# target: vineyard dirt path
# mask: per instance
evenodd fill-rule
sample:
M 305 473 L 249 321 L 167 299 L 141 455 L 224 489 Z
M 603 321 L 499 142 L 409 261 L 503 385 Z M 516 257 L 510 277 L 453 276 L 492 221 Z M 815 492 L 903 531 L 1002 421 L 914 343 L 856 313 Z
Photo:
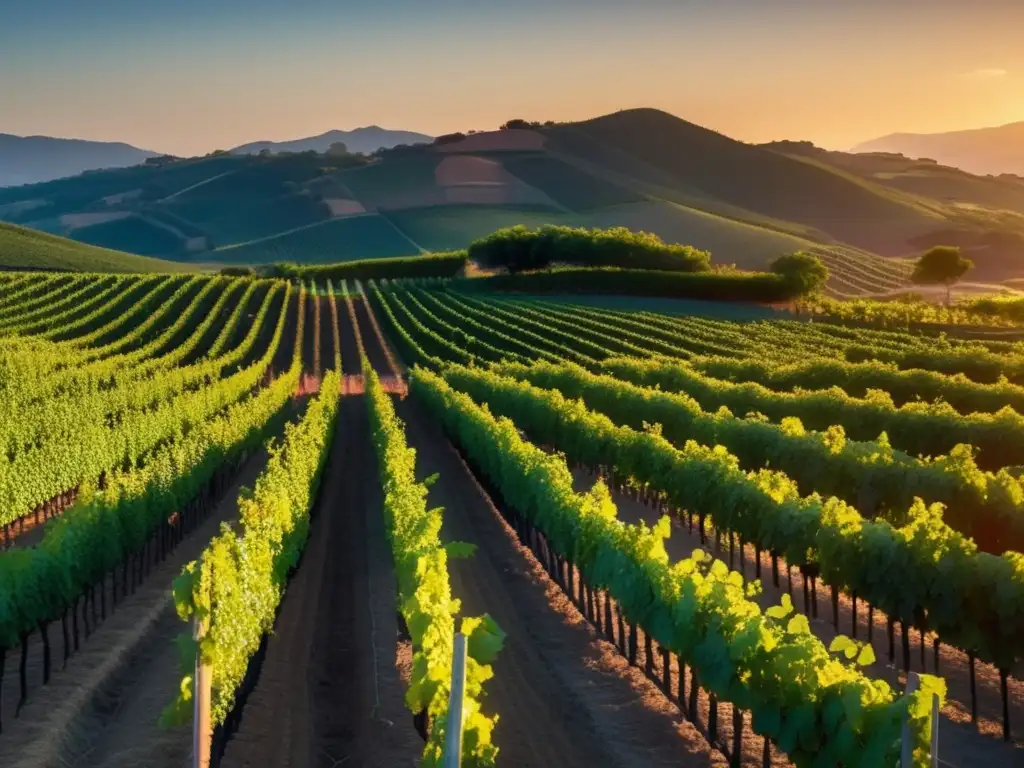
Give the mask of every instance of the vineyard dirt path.
M 417 450 L 417 472 L 421 479 L 439 472 L 439 478 L 431 488 L 429 503 L 445 507 L 443 537 L 447 541 L 466 541 L 478 546 L 473 557 L 449 561 L 453 594 L 463 602 L 462 615 L 490 614 L 508 635 L 495 666 L 495 677 L 486 684 L 485 711 L 500 715 L 493 737 L 500 750 L 499 765 L 518 766 L 558 765 L 567 768 L 627 766 L 706 766 L 726 763 L 688 723 L 656 688 L 616 653 L 611 644 L 600 640 L 528 550 L 521 545 L 434 420 L 430 419 L 410 397 L 397 402 L 398 412 L 405 422 L 409 444 Z M 394 356 L 374 328 L 372 313 L 363 302 L 355 304 L 368 359 L 381 377 L 392 377 Z
M 271 371 L 276 375 L 288 370 L 293 362 L 296 341 L 302 342 L 296 339 L 297 326 L 299 309 L 299 291 L 294 289 L 288 300 L 288 306 L 282 337 L 270 365 Z
M 939 673 L 947 679 L 951 701 L 944 710 L 939 730 L 939 755 L 943 765 L 965 768 L 973 763 L 982 765 L 1017 766 L 1024 765 L 1024 745 L 1020 740 L 1023 707 L 1022 683 L 1011 679 L 1011 723 L 1017 723 L 1016 742 L 1006 743 L 1001 740 L 999 678 L 993 667 L 977 664 L 979 711 L 982 718 L 980 732 L 970 723 L 968 682 L 965 655 L 943 646 Z M 838 634 L 850 636 L 853 619 L 852 602 L 841 594 L 839 604 L 839 633 L 834 629 L 830 591 L 818 585 L 818 617 L 811 619 L 812 631 L 827 644 Z M 673 516 L 672 535 L 666 542 L 666 550 L 673 561 L 688 558 L 695 549 L 702 547 L 729 564 L 728 544 L 724 541 L 720 552 L 712 535 L 703 546 L 696 529 L 690 533 L 685 522 Z M 872 636 L 878 661 L 866 670 L 874 677 L 888 681 L 897 691 L 906 686 L 901 672 L 888 664 L 886 624 L 876 611 Z M 650 524 L 656 523 L 661 514 L 626 493 L 613 490 L 612 495 L 623 521 L 635 524 L 642 520 Z M 763 607 L 777 605 L 787 590 L 787 572 L 780 562 L 778 588 L 773 585 L 770 556 L 762 552 L 761 577 L 763 591 L 757 600 Z M 792 569 L 792 600 L 797 613 L 803 610 L 803 580 L 797 569 Z M 757 558 L 752 546 L 742 550 L 742 568 L 747 579 L 754 579 Z M 585 470 L 578 469 L 573 472 L 577 491 L 589 490 L 598 478 Z M 857 614 L 858 640 L 866 640 L 868 633 L 867 607 L 860 603 Z M 921 672 L 919 635 L 911 631 L 911 669 Z M 897 665 L 901 663 L 901 630 L 897 624 L 895 639 Z M 931 645 L 927 649 L 928 673 L 934 673 Z M 741 551 L 737 546 L 736 553 L 738 571 Z
M 59 642 L 53 644 L 54 669 L 49 686 L 31 688 L 29 700 L 20 717 L 6 722 L 0 744 L 5 766 L 44 768 L 67 766 L 181 768 L 191 752 L 190 729 L 163 730 L 156 725 L 162 709 L 173 699 L 180 677 L 176 636 L 188 627 L 177 618 L 170 596 L 171 583 L 185 564 L 195 559 L 218 530 L 221 523 L 236 517 L 238 492 L 243 485 L 251 486 L 266 462 L 266 452 L 261 450 L 250 457 L 223 493 L 209 517 L 152 571 L 135 593 L 121 603 L 69 660 L 67 670 L 60 670 Z M 30 680 L 42 677 L 42 660 L 34 657 L 29 669 Z
M 342 397 L 337 428 L 313 516 L 307 548 L 285 594 L 255 687 L 245 702 L 238 731 L 228 743 L 221 765 L 227 768 L 246 766 L 364 766 L 397 767 L 417 765 L 423 742 L 413 728 L 412 717 L 403 704 L 404 689 L 399 664 L 402 657 L 394 606 L 395 585 L 380 512 L 382 498 L 370 438 L 366 400 L 360 395 Z M 339 308 L 343 370 L 355 376 L 359 359 L 353 328 L 343 304 Z

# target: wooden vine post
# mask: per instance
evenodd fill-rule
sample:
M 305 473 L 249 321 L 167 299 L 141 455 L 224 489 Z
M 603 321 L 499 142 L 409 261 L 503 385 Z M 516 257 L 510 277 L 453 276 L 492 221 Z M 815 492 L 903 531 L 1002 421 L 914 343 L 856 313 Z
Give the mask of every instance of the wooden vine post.
M 938 695 L 933 695 L 931 711 L 931 728 L 929 749 L 930 753 L 928 765 L 935 768 L 939 765 L 938 754 L 939 699 Z M 905 718 L 904 722 L 901 743 L 901 768 L 909 768 L 914 765 L 913 760 L 913 741 L 910 731 L 909 720 Z M 908 696 L 920 689 L 920 678 L 917 672 L 909 672 L 906 687 L 906 695 Z
M 467 637 L 460 632 L 455 636 L 448 716 L 444 753 L 444 768 L 460 768 L 462 761 L 463 721 L 463 709 L 466 681 Z
M 193 768 L 209 768 L 211 761 L 212 728 L 211 723 L 212 665 L 203 663 L 202 656 L 199 650 L 199 645 L 207 630 L 208 620 L 201 620 L 197 618 L 194 622 L 194 637 L 197 648 L 195 665 L 193 698 L 194 702 L 193 721 Z

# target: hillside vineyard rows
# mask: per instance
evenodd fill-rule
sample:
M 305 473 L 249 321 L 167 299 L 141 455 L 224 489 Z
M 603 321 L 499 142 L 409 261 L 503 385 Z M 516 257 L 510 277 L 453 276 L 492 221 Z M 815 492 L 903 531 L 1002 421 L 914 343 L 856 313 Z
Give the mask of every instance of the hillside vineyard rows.
M 191 754 L 194 673 L 212 675 L 211 746 L 215 765 L 443 765 L 455 632 L 469 637 L 463 763 L 467 765 L 899 765 L 902 724 L 909 721 L 917 765 L 928 763 L 932 693 L 942 696 L 938 752 L 946 765 L 1015 765 L 1022 760 L 1024 621 L 1024 350 L 1008 341 L 967 341 L 795 321 L 736 322 L 456 290 L 441 280 L 332 285 L 207 275 L 25 274 L 0 275 L 0 750 L 5 765 L 179 765 Z M 909 671 L 921 673 L 921 690 L 905 693 Z

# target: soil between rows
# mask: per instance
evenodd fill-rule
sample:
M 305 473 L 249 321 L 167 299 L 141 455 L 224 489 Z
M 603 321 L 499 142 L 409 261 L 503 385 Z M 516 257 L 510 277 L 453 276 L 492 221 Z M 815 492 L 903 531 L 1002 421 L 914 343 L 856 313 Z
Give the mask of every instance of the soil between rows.
M 303 374 L 315 378 L 318 374 L 317 366 L 316 347 L 319 330 L 316 325 L 316 308 L 318 300 L 312 293 L 307 293 L 305 301 L 300 309 L 304 316 L 304 331 L 301 343 L 301 352 L 303 363 Z
M 413 766 L 423 747 L 402 702 L 403 689 L 395 663 L 397 631 L 393 601 L 394 587 L 382 524 L 379 519 L 380 493 L 374 457 L 370 447 L 366 401 L 361 397 L 342 398 L 337 429 L 315 509 L 306 551 L 287 589 L 255 688 L 246 701 L 237 733 L 228 743 L 221 766 Z
M 417 765 L 423 744 L 403 703 L 405 689 L 398 666 L 400 652 L 395 607 L 395 587 L 381 513 L 382 498 L 364 396 L 341 397 L 338 424 L 316 503 L 306 550 L 284 596 L 255 687 L 245 702 L 238 731 L 227 745 L 221 765 L 230 768 L 242 766 L 365 766 L 396 767 Z M 359 369 L 355 332 L 344 305 L 338 307 L 344 370 Z
M 279 375 L 290 368 L 293 361 L 297 339 L 296 338 L 299 308 L 299 292 L 294 290 L 288 300 L 287 312 L 282 335 L 270 366 L 273 375 Z M 269 327 L 273 328 L 276 322 L 277 315 L 273 315 L 273 320 L 269 321 Z
M 389 378 L 393 376 L 388 356 L 383 346 L 383 341 L 375 331 L 374 324 L 370 318 L 370 311 L 365 299 L 361 297 L 352 297 L 353 304 L 359 329 L 370 364 L 382 379 Z
M 323 372 L 333 368 L 335 358 L 334 321 L 328 297 L 319 297 L 315 299 L 319 306 L 319 355 L 314 362 L 314 373 L 319 378 Z

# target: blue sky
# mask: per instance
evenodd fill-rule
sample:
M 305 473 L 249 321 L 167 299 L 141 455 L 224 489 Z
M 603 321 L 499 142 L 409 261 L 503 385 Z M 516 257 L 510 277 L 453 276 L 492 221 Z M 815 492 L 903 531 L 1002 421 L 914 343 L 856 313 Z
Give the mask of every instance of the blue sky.
M 631 0 L 506 0 L 378 0 L 366 4 L 339 0 L 180 0 L 165 4 L 135 0 L 0 0 L 0 132 L 121 140 L 160 151 L 191 154 L 259 139 L 284 139 L 373 123 L 431 133 L 495 126 L 509 118 L 572 120 L 635 106 L 655 106 L 744 140 L 807 139 L 838 149 L 894 130 L 946 130 L 1024 120 L 1024 48 L 1016 39 L 1024 25 L 1024 0 L 860 0 Z

